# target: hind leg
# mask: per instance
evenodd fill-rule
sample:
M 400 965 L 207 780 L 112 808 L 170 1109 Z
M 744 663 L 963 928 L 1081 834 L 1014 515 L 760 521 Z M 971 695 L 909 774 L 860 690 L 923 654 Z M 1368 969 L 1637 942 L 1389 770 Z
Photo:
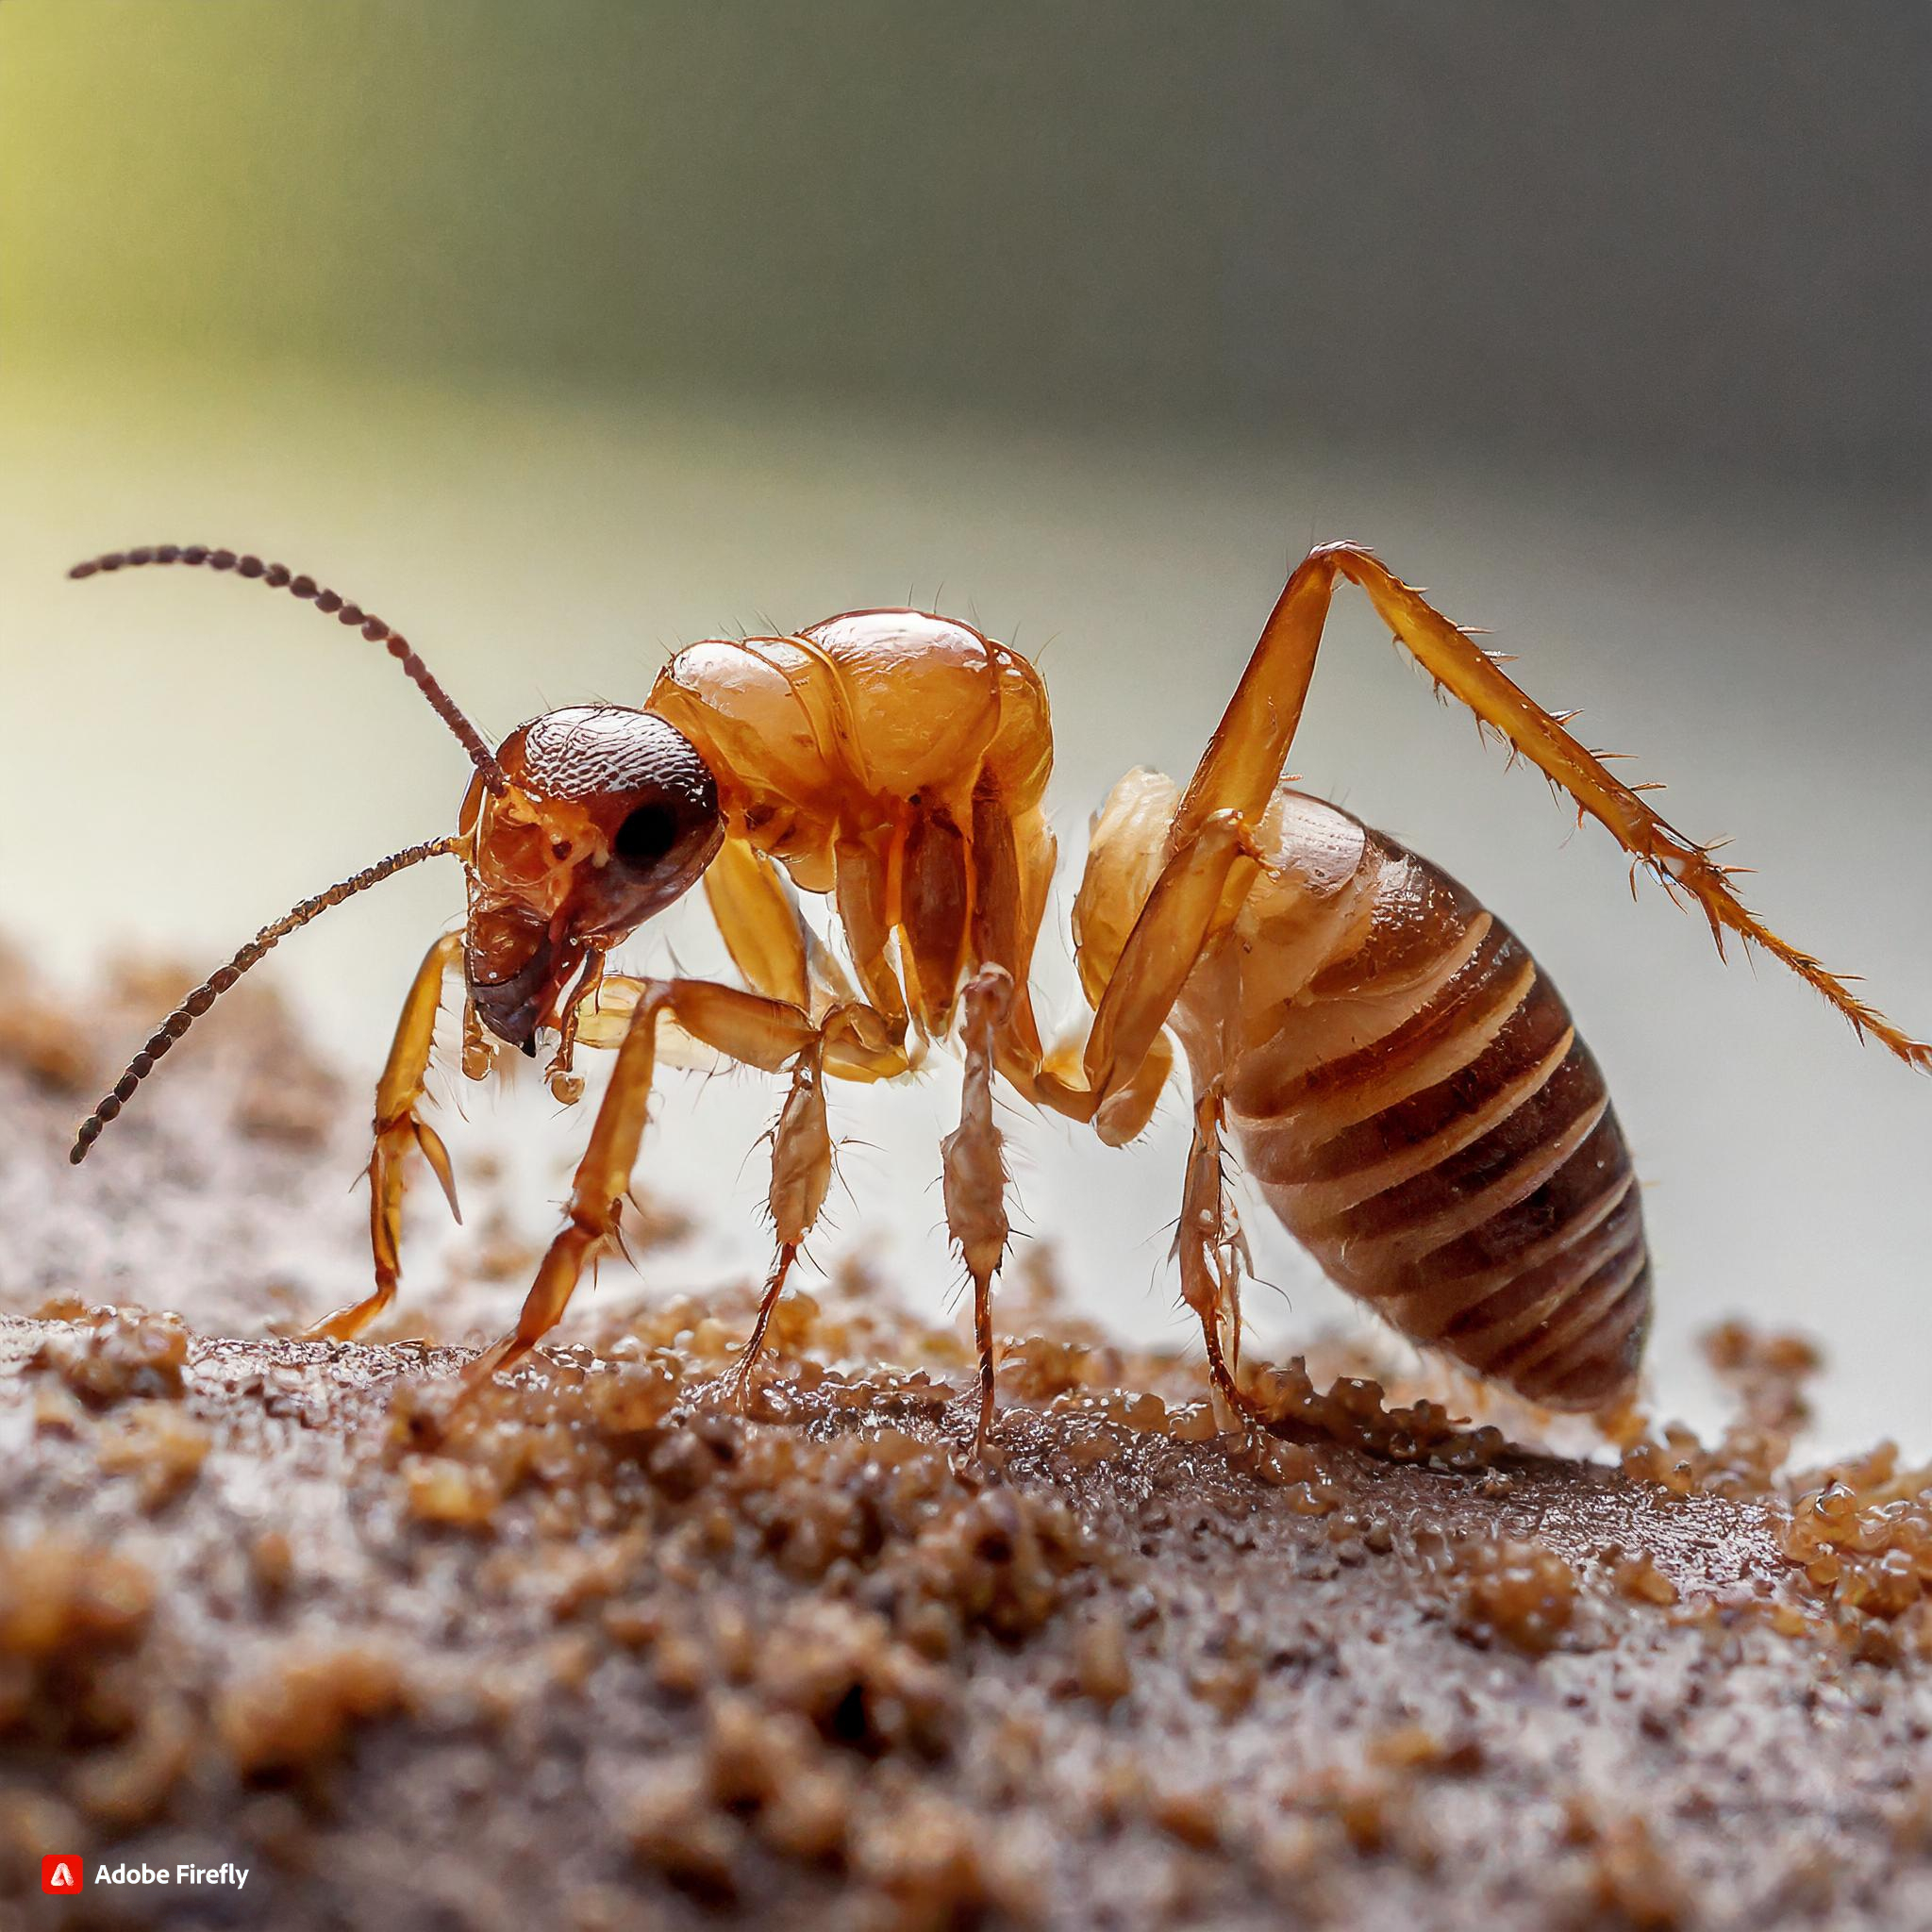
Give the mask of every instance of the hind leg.
M 1208 1084 L 1196 1096 L 1193 1132 L 1175 1241 L 1183 1297 L 1201 1322 L 1207 1358 L 1215 1392 L 1237 1417 L 1254 1418 L 1255 1403 L 1237 1383 L 1241 1336 L 1240 1284 L 1247 1259 L 1245 1243 L 1226 1185 L 1222 1133 L 1224 1103 L 1218 1081 Z
M 1932 1070 L 1932 1047 L 1912 1041 L 1814 958 L 1787 943 L 1744 908 L 1732 890 L 1729 871 L 1670 824 L 1566 729 L 1568 714 L 1555 715 L 1532 700 L 1479 644 L 1358 544 L 1336 542 L 1319 546 L 1292 572 L 1190 786 L 1173 827 L 1170 849 L 1176 850 L 1221 810 L 1234 809 L 1255 824 L 1279 783 L 1308 689 L 1336 584 L 1343 578 L 1360 587 L 1393 635 L 1436 680 L 1573 799 L 1578 810 L 1601 822 L 1637 863 L 1650 868 L 1673 893 L 1688 892 L 1703 912 L 1720 947 L 1726 929 L 1771 954 L 1832 1003 L 1861 1035 L 1868 1034 L 1909 1063 Z

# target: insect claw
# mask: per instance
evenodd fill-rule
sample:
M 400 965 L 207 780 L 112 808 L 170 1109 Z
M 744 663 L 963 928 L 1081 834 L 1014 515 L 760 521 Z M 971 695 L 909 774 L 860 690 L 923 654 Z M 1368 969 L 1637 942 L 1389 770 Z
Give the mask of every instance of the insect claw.
M 435 1129 L 419 1119 L 412 1122 L 414 1138 L 426 1161 L 439 1182 L 456 1222 L 460 1226 L 462 1220 L 450 1157 L 444 1143 Z
M 629 1267 L 635 1269 L 637 1264 L 621 1222 L 613 1222 L 609 1236 L 609 1244 Z M 592 1281 L 594 1287 L 596 1261 L 592 1260 Z

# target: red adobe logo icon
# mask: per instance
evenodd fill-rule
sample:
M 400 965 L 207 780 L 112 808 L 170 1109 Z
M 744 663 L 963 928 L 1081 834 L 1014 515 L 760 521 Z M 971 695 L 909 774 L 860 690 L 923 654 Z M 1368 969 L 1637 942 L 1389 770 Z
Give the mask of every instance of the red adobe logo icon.
M 82 1889 L 84 1878 L 83 1861 L 78 1857 L 52 1855 L 42 1857 L 42 1890 L 45 1894 L 62 1894 L 77 1892 Z

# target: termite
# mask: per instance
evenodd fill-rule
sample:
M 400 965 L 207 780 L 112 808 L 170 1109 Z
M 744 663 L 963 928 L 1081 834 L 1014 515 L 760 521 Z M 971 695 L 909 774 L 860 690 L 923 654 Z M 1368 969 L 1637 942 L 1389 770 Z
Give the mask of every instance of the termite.
M 1703 911 L 1722 955 L 1727 932 L 1781 960 L 1867 1036 L 1924 1071 L 1932 1054 L 1745 909 L 1711 851 L 1684 838 L 1510 678 L 1493 657 L 1357 543 L 1328 542 L 1293 570 L 1189 785 L 1130 772 L 1097 813 L 1073 920 L 1079 979 L 1092 1014 L 1082 1038 L 1044 1043 L 1028 983 L 1057 858 L 1042 803 L 1053 756 L 1047 691 L 1029 661 L 963 623 L 908 608 L 851 611 L 789 636 L 703 641 L 670 659 L 641 709 L 602 704 L 546 711 L 491 748 L 400 634 L 310 577 L 231 550 L 163 544 L 78 564 L 75 578 L 147 564 L 204 565 L 290 592 L 391 652 L 460 742 L 474 768 L 454 834 L 405 848 L 270 924 L 167 1018 L 76 1135 L 76 1163 L 187 1027 L 288 933 L 355 893 L 430 857 L 456 857 L 467 886 L 467 919 L 433 943 L 416 974 L 377 1090 L 370 1179 L 375 1289 L 309 1332 L 347 1341 L 388 1309 L 397 1291 L 407 1156 L 419 1149 L 455 1201 L 448 1154 L 421 1111 L 444 980 L 461 969 L 465 1074 L 484 1078 L 498 1042 L 547 1060 L 558 1097 L 578 1099 L 577 1047 L 616 1050 L 565 1212 L 512 1330 L 470 1367 L 472 1385 L 517 1364 L 561 1318 L 587 1261 L 616 1241 L 650 1100 L 660 1022 L 790 1083 L 772 1141 L 775 1257 L 732 1384 L 745 1397 L 772 1312 L 827 1196 L 833 1158 L 824 1081 L 884 1081 L 911 1070 L 929 1043 L 957 1040 L 965 1062 L 961 1122 L 941 1144 L 944 1213 L 974 1289 L 981 1447 L 995 1413 L 991 1289 L 1010 1240 L 992 1081 L 1121 1146 L 1141 1133 L 1185 1053 L 1194 1121 L 1176 1240 L 1182 1296 L 1199 1317 L 1212 1385 L 1236 1413 L 1258 1413 L 1238 1373 L 1243 1245 L 1223 1152 L 1228 1129 L 1268 1204 L 1331 1277 L 1405 1335 L 1552 1409 L 1601 1410 L 1633 1386 L 1650 1313 L 1651 1270 L 1632 1163 L 1598 1067 L 1556 989 L 1511 930 L 1432 863 L 1283 777 L 1336 587 L 1352 582 L 1428 674 L 1665 884 Z M 741 984 L 610 973 L 611 950 L 700 880 Z M 803 899 L 822 900 L 845 958 L 804 917 Z

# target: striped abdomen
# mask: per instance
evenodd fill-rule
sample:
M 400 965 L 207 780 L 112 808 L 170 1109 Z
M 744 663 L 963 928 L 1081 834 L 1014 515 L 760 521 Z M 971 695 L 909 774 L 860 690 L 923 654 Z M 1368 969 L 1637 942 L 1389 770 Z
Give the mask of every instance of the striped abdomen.
M 1224 967 L 1239 983 L 1240 1027 L 1204 1028 L 1213 974 L 1191 986 L 1183 1034 L 1221 1061 L 1231 1119 L 1246 1166 L 1277 1215 L 1334 1279 L 1411 1337 L 1554 1407 L 1594 1408 L 1618 1396 L 1633 1379 L 1648 1321 L 1649 1269 L 1635 1174 L 1596 1060 L 1577 1036 L 1563 1000 L 1514 935 L 1438 868 L 1330 806 L 1284 792 L 1270 822 L 1287 870 L 1253 895 Z

